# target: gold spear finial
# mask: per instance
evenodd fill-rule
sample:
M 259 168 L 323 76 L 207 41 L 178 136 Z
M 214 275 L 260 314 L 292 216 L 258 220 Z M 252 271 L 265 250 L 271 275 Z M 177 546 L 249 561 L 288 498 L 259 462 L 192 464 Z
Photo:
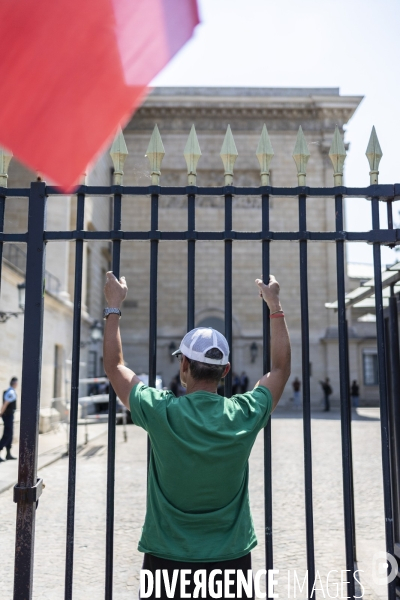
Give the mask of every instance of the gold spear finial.
M 332 142 L 329 153 L 330 158 L 333 166 L 334 172 L 333 174 L 334 178 L 334 185 L 339 186 L 343 185 L 343 169 L 346 156 L 346 150 L 341 136 L 338 127 L 336 126 Z
M 119 127 L 110 150 L 110 154 L 114 167 L 114 173 L 113 175 L 114 185 L 123 185 L 123 177 L 124 173 L 123 169 L 126 158 L 129 154 L 123 134 L 121 128 Z
M 306 168 L 310 155 L 307 143 L 302 130 L 302 128 L 300 125 L 298 132 L 295 147 L 292 155 L 297 167 L 298 185 L 301 186 L 306 186 Z
M 378 184 L 379 168 L 379 164 L 381 159 L 383 155 L 376 132 L 375 128 L 373 125 L 370 137 L 366 152 L 370 167 L 370 185 Z
M 220 154 L 225 170 L 224 174 L 225 180 L 225 185 L 231 185 L 233 182 L 233 171 L 234 165 L 238 155 L 238 153 L 232 133 L 230 125 L 228 125 L 226 133 Z
M 269 185 L 270 171 L 269 166 L 274 154 L 272 146 L 267 129 L 264 123 L 256 153 L 260 165 L 261 185 L 265 186 Z
M 201 156 L 202 155 L 194 125 L 192 125 L 190 133 L 185 146 L 184 153 L 185 161 L 186 159 L 188 178 L 188 185 L 196 185 L 196 171 L 198 162 Z
M 159 185 L 160 177 L 161 173 L 160 169 L 163 158 L 165 155 L 165 151 L 160 134 L 158 128 L 157 124 L 156 124 L 153 131 L 146 154 L 150 162 L 151 168 L 151 181 L 152 185 Z

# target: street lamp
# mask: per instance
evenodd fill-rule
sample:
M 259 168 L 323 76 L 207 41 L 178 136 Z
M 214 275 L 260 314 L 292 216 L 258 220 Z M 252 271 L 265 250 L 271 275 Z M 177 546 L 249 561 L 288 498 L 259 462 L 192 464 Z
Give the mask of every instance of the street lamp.
M 18 291 L 18 305 L 22 312 L 24 312 L 25 308 L 25 297 L 26 287 L 26 283 L 25 281 L 17 285 Z
M 18 304 L 21 312 L 0 311 L 0 323 L 4 323 L 8 321 L 12 316 L 18 318 L 18 316 L 24 314 L 25 304 L 25 290 L 26 286 L 25 281 L 17 285 L 18 291 Z
M 102 342 L 103 340 L 103 326 L 101 321 L 97 320 L 95 320 L 91 326 L 91 341 L 94 342 Z
M 90 339 L 87 341 L 81 341 L 80 345 L 82 349 L 93 343 L 103 342 L 103 326 L 101 321 L 97 320 L 95 320 L 90 327 Z

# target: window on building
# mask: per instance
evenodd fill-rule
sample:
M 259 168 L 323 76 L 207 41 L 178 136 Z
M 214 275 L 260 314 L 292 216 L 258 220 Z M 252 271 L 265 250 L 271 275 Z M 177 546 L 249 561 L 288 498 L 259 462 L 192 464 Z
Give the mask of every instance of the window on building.
M 60 398 L 62 391 L 62 379 L 63 357 L 63 347 L 59 345 L 55 345 L 54 350 L 54 375 L 53 394 L 53 398 Z
M 364 350 L 363 355 L 363 369 L 364 385 L 369 386 L 374 385 L 378 385 L 378 359 L 376 350 Z

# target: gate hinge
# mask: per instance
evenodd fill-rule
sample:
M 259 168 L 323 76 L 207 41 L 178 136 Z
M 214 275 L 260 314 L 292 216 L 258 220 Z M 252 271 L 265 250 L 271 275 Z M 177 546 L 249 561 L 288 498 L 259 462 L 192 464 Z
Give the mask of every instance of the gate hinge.
M 38 478 L 35 486 L 31 487 L 20 487 L 17 483 L 14 487 L 14 492 L 13 499 L 16 504 L 20 501 L 26 503 L 32 503 L 37 502 L 42 493 L 44 485 L 42 478 Z

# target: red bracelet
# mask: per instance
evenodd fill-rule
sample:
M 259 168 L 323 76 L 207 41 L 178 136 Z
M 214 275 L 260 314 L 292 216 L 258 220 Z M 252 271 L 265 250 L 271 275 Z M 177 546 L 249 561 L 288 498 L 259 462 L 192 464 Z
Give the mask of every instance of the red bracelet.
M 281 313 L 274 313 L 270 315 L 270 319 L 275 318 L 284 318 L 285 316 L 283 312 L 279 312 Z

